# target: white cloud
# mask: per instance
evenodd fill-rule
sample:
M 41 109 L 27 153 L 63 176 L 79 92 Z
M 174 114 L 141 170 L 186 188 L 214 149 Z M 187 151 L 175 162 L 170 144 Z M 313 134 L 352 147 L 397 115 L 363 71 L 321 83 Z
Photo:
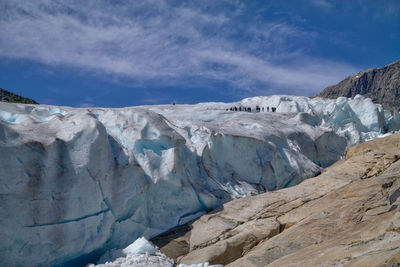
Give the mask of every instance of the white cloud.
M 28 1 L 9 1 L 0 4 L 3 15 L 0 19 L 0 57 L 30 59 L 48 64 L 65 65 L 128 78 L 144 85 L 148 82 L 154 83 L 187 85 L 188 80 L 206 87 L 209 80 L 227 82 L 235 89 L 264 93 L 263 88 L 276 88 L 277 92 L 282 88 L 293 88 L 297 93 L 310 94 L 317 92 L 324 87 L 336 82 L 355 71 L 353 66 L 307 56 L 306 47 L 293 45 L 294 43 L 309 42 L 315 37 L 315 33 L 306 32 L 285 23 L 258 21 L 256 25 L 245 22 L 241 19 L 243 4 L 230 1 L 215 3 L 211 1 L 192 2 L 152 1 L 113 2 L 91 1 L 52 1 L 48 0 Z
M 325 9 L 329 9 L 333 6 L 332 5 L 328 0 L 310 0 L 310 3 L 318 7 Z

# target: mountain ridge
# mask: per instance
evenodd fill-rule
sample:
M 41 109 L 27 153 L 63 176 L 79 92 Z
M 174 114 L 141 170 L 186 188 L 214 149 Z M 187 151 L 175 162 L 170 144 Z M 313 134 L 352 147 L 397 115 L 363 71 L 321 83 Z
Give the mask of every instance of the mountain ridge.
M 352 98 L 359 94 L 372 99 L 373 103 L 381 104 L 385 109 L 394 110 L 400 110 L 400 60 L 398 60 L 381 68 L 376 69 L 376 68 L 369 69 L 348 77 L 337 84 L 326 88 L 319 94 L 315 97 L 331 98 L 332 99 L 344 96 L 342 97 Z
M 24 97 L 13 93 L 7 90 L 0 88 L 0 102 L 18 103 L 27 104 L 39 104 L 39 103 L 29 98 Z

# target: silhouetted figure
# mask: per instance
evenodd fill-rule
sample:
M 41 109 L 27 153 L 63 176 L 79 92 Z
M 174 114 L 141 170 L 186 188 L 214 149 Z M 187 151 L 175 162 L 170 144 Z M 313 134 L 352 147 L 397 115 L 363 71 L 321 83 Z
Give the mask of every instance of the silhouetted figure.
M 264 112 L 264 107 L 262 107 L 262 111 Z
M 267 108 L 267 112 L 269 112 L 269 105 Z
M 256 112 L 260 112 L 260 108 L 257 104 L 256 108 Z
M 271 108 L 273 113 L 274 112 L 276 111 L 276 107 L 273 107 Z
M 251 107 L 248 107 L 247 110 L 249 112 L 251 112 Z
M 239 107 L 239 111 L 241 111 L 241 107 Z
M 237 111 L 237 107 L 234 107 L 234 111 Z

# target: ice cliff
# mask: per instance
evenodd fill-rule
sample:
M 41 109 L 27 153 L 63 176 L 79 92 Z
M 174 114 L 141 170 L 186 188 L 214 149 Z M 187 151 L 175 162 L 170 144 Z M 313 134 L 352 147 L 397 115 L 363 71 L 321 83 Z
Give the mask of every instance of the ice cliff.
M 318 173 L 324 168 L 341 158 L 346 147 L 376 137 L 385 132 L 399 130 L 400 116 L 384 110 L 369 99 L 358 96 L 353 99 L 339 98 L 335 100 L 289 96 L 251 97 L 235 103 L 203 103 L 195 105 L 181 105 L 147 106 L 118 109 L 94 108 L 78 108 L 0 103 L 0 266 L 44 266 L 82 264 L 97 258 L 108 249 L 125 247 L 139 236 L 150 238 L 175 226 L 189 221 L 231 199 L 294 185 Z M 251 108 L 251 112 L 230 111 L 230 107 Z M 276 112 L 266 111 L 267 107 L 276 107 Z M 256 112 L 257 105 L 261 112 Z

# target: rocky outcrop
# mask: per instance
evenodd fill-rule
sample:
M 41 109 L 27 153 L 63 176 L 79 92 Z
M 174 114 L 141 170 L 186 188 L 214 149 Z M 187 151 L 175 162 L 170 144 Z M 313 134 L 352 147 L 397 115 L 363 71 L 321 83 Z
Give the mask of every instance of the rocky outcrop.
M 1 88 L 0 89 L 0 102 L 20 103 L 27 104 L 38 104 L 37 102 L 31 99 L 24 97 L 18 95 L 8 91 Z
M 374 103 L 381 103 L 385 109 L 400 109 L 400 60 L 379 69 L 372 69 L 365 71 L 363 71 L 347 78 L 336 85 L 328 87 L 321 93 L 317 96 L 325 98 L 330 98 L 335 99 L 342 96 L 350 98 L 354 97 L 359 94 L 372 99 Z
M 335 266 L 339 265 L 354 266 L 389 266 L 400 262 L 400 133 L 384 138 L 375 140 L 350 148 L 346 152 L 346 159 L 338 162 L 324 171 L 321 175 L 304 181 L 300 184 L 293 187 L 233 201 L 226 204 L 219 210 L 203 216 L 186 228 L 192 229 L 184 234 L 177 231 L 158 238 L 155 242 L 161 245 L 161 251 L 183 263 L 209 262 L 213 264 L 223 264 L 229 266 Z M 174 234 L 181 237 L 174 238 Z

